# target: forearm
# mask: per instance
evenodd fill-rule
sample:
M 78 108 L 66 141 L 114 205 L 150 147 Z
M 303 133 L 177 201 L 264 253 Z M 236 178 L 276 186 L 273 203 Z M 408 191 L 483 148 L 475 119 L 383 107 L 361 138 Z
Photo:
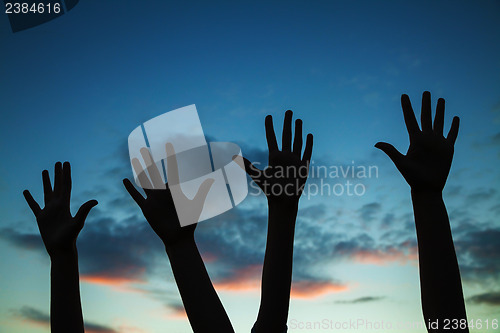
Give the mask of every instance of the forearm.
M 51 330 L 52 333 L 65 333 L 69 332 L 84 333 L 84 328 L 80 297 L 79 282 L 78 257 L 76 247 L 71 253 L 62 254 L 51 257 L 51 308 L 50 312 Z
M 174 246 L 166 246 L 166 251 L 170 261 L 176 283 L 178 287 L 189 320 L 192 328 L 195 333 L 204 332 L 234 332 L 233 328 L 221 302 L 212 284 L 200 254 L 193 238 L 192 240 L 179 242 Z
M 268 233 L 262 276 L 261 297 L 261 302 L 258 317 L 254 327 L 255 332 L 283 332 L 286 328 L 289 306 L 292 275 L 294 234 L 298 206 L 298 202 L 294 202 L 285 204 L 277 204 L 269 202 L 269 210 Z
M 426 322 L 439 320 L 439 331 L 443 330 L 444 320 L 466 320 L 466 314 L 459 269 L 455 251 L 448 217 L 441 192 L 412 192 L 412 197 L 417 234 L 420 272 L 422 307 Z M 469 332 L 465 328 L 462 332 Z

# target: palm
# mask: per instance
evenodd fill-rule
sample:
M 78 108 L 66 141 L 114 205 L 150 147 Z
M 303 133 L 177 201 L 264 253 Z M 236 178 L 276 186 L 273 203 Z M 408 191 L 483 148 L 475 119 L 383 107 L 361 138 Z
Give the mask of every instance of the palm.
M 76 215 L 72 217 L 70 210 L 71 175 L 70 164 L 66 161 L 63 166 L 60 162 L 55 163 L 54 182 L 54 189 L 51 185 L 48 171 L 44 170 L 42 173 L 45 206 L 42 210 L 27 189 L 23 192 L 25 199 L 35 215 L 43 242 L 49 255 L 66 253 L 74 248 L 77 237 L 83 226 L 90 209 L 96 205 L 97 201 L 91 200 L 83 204 L 78 211 Z
M 402 105 L 405 121 L 410 139 L 410 145 L 406 155 L 402 155 L 390 144 L 381 142 L 377 143 L 376 147 L 384 151 L 393 161 L 400 172 L 413 190 L 422 190 L 441 191 L 444 187 L 450 169 L 454 151 L 454 144 L 458 133 L 459 121 L 458 116 L 453 119 L 452 125 L 447 137 L 443 137 L 444 109 L 444 100 L 439 98 L 433 127 L 432 124 L 430 100 L 430 93 L 424 92 L 422 100 L 422 104 L 421 119 L 422 129 L 419 128 L 412 109 L 411 104 L 407 95 L 402 95 Z
M 177 214 L 174 202 L 170 190 L 167 184 L 167 188 L 163 190 L 146 190 L 147 197 L 144 201 L 141 206 L 144 215 L 154 232 L 167 244 L 171 245 L 181 240 L 188 239 L 193 237 L 196 224 L 192 224 L 185 227 L 181 227 Z
M 278 149 L 271 116 L 267 116 L 265 121 L 267 138 L 269 151 L 269 166 L 263 170 L 260 170 L 254 166 L 246 159 L 244 159 L 245 169 L 257 185 L 262 189 L 268 200 L 298 200 L 301 194 L 308 175 L 308 168 L 312 152 L 313 138 L 311 134 L 308 134 L 305 149 L 302 157 L 302 122 L 299 118 L 295 123 L 295 135 L 292 148 L 292 135 L 291 131 L 292 115 L 292 111 L 287 111 L 285 115 L 282 140 L 282 150 Z
M 167 163 L 167 176 L 171 185 L 163 182 L 159 171 L 148 149 L 144 147 L 140 150 L 148 171 L 150 179 L 147 176 L 138 159 L 134 158 L 132 163 L 140 184 L 145 189 L 146 199 L 141 195 L 128 179 L 123 180 L 125 186 L 128 192 L 140 207 L 146 219 L 154 231 L 162 240 L 166 245 L 171 246 L 182 240 L 194 240 L 194 232 L 195 228 L 203 209 L 206 198 L 214 180 L 210 178 L 205 180 L 201 185 L 193 199 L 186 198 L 180 186 L 179 173 L 174 148 L 172 144 L 166 143 Z

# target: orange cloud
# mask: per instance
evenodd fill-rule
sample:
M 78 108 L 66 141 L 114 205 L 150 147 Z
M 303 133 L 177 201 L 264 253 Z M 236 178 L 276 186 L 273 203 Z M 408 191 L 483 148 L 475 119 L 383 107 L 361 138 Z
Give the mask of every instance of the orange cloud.
M 120 291 L 135 292 L 139 292 L 143 293 L 143 291 L 137 288 L 134 288 L 130 285 L 135 284 L 142 284 L 146 282 L 144 280 L 138 277 L 131 278 L 131 277 L 110 276 L 100 275 L 81 275 L 81 281 L 86 283 L 104 286 Z
M 345 285 L 333 283 L 329 281 L 323 281 L 306 280 L 302 281 L 292 282 L 291 295 L 292 298 L 305 299 L 309 299 L 318 297 L 326 294 L 346 291 L 349 288 Z
M 400 250 L 395 248 L 391 248 L 384 250 L 379 250 L 379 249 L 370 251 L 366 250 L 361 250 L 354 253 L 353 256 L 354 260 L 360 263 L 365 264 L 382 265 L 386 265 L 390 263 L 395 263 L 404 264 L 418 260 L 417 247 L 411 247 L 406 251 Z
M 168 307 L 172 310 L 171 311 L 168 315 L 169 320 L 170 319 L 179 320 L 185 320 L 188 318 L 184 308 L 182 305 L 177 306 L 171 305 Z
M 262 272 L 262 265 L 251 265 L 238 270 L 235 275 L 225 279 L 220 280 L 214 283 L 215 288 L 219 290 L 232 291 L 252 291 L 259 290 L 260 286 L 260 280 Z

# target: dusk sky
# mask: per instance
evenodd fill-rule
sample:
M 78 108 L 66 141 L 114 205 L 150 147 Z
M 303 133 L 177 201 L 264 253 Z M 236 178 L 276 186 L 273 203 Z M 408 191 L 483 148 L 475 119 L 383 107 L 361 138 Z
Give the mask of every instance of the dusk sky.
M 446 99 L 445 132 L 456 114 L 461 120 L 452 168 L 444 192 L 461 273 L 468 318 L 483 322 L 483 328 L 472 332 L 493 332 L 491 321 L 500 317 L 500 1 L 207 1 L 201 2 L 81 0 L 71 11 L 47 23 L 13 34 L 6 14 L 0 14 L 1 61 L 0 66 L 0 155 L 0 331 L 15 333 L 49 333 L 50 264 L 33 215 L 21 194 L 27 188 L 39 202 L 43 202 L 41 171 L 47 168 L 52 173 L 56 161 L 71 161 L 73 178 L 72 213 L 87 200 L 98 199 L 78 239 L 82 306 L 88 333 L 128 333 L 191 332 L 163 246 L 123 187 L 121 179 L 132 176 L 127 147 L 128 134 L 138 126 L 157 115 L 195 103 L 207 141 L 237 142 L 246 158 L 265 165 L 267 158 L 264 117 L 273 114 L 276 133 L 280 133 L 285 110 L 290 109 L 303 120 L 305 133 L 314 133 L 313 167 L 325 167 L 330 173 L 311 175 L 300 203 L 295 236 L 293 281 L 288 326 L 291 333 L 333 331 L 304 328 L 310 323 L 361 321 L 369 323 L 392 322 L 394 332 L 427 332 L 424 328 L 395 327 L 422 322 L 416 241 L 409 187 L 386 155 L 373 147 L 377 141 L 387 141 L 405 153 L 409 144 L 400 104 L 401 93 L 408 93 L 418 117 L 423 90 L 432 93 L 433 110 L 439 97 Z M 237 333 L 249 332 L 257 317 L 260 297 L 260 280 L 267 230 L 267 202 L 263 195 L 256 196 L 250 186 L 250 194 L 240 206 L 198 225 L 195 236 L 211 278 Z M 361 327 L 336 330 L 345 332 L 382 331 Z

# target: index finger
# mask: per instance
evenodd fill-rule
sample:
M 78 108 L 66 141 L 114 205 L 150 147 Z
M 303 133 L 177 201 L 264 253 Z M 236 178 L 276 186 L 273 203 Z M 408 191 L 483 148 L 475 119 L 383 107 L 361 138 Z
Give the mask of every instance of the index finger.
M 410 139 L 411 140 L 420 130 L 413 110 L 411 104 L 409 97 L 405 94 L 403 94 L 401 98 L 401 103 L 405 122 Z
M 180 183 L 179 176 L 178 166 L 174 147 L 172 143 L 168 143 L 166 144 L 167 166 L 167 179 L 169 186 L 177 185 Z

